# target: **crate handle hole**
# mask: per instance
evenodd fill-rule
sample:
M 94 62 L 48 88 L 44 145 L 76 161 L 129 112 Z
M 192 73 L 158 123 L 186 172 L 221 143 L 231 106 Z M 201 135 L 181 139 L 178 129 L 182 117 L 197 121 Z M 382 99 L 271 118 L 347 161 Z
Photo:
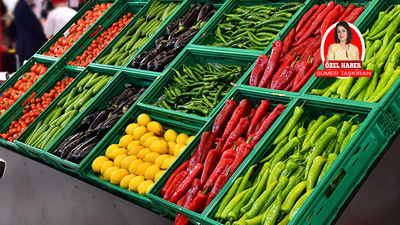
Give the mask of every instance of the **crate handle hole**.
M 344 169 L 341 169 L 336 176 L 328 186 L 324 193 L 324 195 L 328 198 L 330 198 L 340 184 L 342 182 L 346 175 L 346 173 Z
M 314 213 L 314 211 L 312 211 L 308 216 L 306 219 L 307 221 L 311 218 Z
M 362 147 L 358 147 L 356 151 L 354 152 L 354 156 L 357 155 L 357 154 L 361 148 Z
M 369 143 L 363 148 L 363 152 L 365 152 L 369 145 Z M 375 140 L 374 138 L 375 142 L 377 141 Z
M 352 167 L 354 167 L 358 160 L 357 158 L 352 165 Z
M 324 207 L 321 207 L 317 214 L 317 216 L 320 214 Z

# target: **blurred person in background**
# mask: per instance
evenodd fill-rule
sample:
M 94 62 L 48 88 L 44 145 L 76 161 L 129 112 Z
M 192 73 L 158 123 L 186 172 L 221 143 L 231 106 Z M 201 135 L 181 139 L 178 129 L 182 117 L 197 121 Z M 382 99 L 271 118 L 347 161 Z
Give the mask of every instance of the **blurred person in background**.
M 47 38 L 50 38 L 58 32 L 67 22 L 71 20 L 73 16 L 77 13 L 76 11 L 68 7 L 67 2 L 69 1 L 65 0 L 52 0 L 52 4 L 54 8 L 48 15 L 47 18 L 44 30 Z
M 40 14 L 43 24 L 45 24 L 48 15 L 54 8 L 52 4 L 52 1 L 50 0 L 43 0 L 42 3 L 41 12 Z
M 22 65 L 24 60 L 28 59 L 37 52 L 40 48 L 47 40 L 47 39 L 44 33 L 43 28 L 39 20 L 33 11 L 32 7 L 35 0 L 19 0 L 16 5 L 14 11 L 15 22 L 17 31 L 17 40 L 16 53 L 18 54 L 19 58 L 20 65 Z

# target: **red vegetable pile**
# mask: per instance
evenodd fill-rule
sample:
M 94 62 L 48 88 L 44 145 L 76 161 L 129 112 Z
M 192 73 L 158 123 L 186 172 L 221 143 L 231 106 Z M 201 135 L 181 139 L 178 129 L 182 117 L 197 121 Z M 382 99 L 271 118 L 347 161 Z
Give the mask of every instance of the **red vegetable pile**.
M 23 115 L 16 121 L 12 121 L 8 131 L 5 133 L 0 133 L 0 138 L 12 142 L 21 135 L 24 130 L 43 112 L 54 99 L 58 97 L 58 96 L 74 79 L 72 76 L 71 78 L 67 78 L 61 81 L 57 82 L 56 86 L 48 92 L 42 95 L 42 97 L 31 100 L 29 105 L 25 106 L 23 111 Z
M 260 105 L 256 108 L 252 108 L 251 104 L 247 99 L 243 99 L 236 108 L 237 103 L 232 100 L 227 100 L 224 107 L 217 117 L 213 125 L 212 132 L 203 132 L 200 143 L 195 150 L 193 156 L 174 171 L 169 178 L 161 192 L 162 198 L 180 206 L 198 213 L 201 213 L 214 198 L 252 150 L 286 108 L 279 103 L 271 112 L 269 100 L 262 100 Z M 183 215 L 178 213 L 174 224 L 186 224 L 190 221 Z
M 111 7 L 112 3 L 104 3 L 100 4 L 96 4 L 93 9 L 94 10 L 89 10 L 85 13 L 83 17 L 77 20 L 76 24 L 72 25 L 67 36 L 60 37 L 57 42 L 52 45 L 48 51 L 43 53 L 43 55 L 59 58 L 85 33 L 108 8 Z M 92 35 L 94 36 L 101 28 L 101 24 Z
M 272 50 L 270 57 L 262 55 L 258 58 L 250 77 L 249 85 L 278 90 L 296 92 L 300 90 L 309 79 L 315 71 L 322 63 L 320 51 L 321 39 L 328 28 L 336 22 L 343 21 L 354 23 L 364 10 L 364 6 L 357 7 L 351 4 L 345 9 L 342 5 L 331 2 L 320 6 L 316 5 L 309 10 L 301 19 L 295 28 L 292 29 L 283 41 L 278 40 L 273 43 Z
M 69 61 L 68 63 L 69 65 L 86 67 L 89 64 L 93 61 L 93 59 L 97 57 L 100 53 L 117 35 L 131 20 L 135 15 L 131 14 L 133 13 L 128 13 L 121 18 L 116 22 L 112 24 L 112 26 L 105 31 L 99 36 L 94 40 L 93 40 L 91 44 L 84 52 L 84 53 L 79 56 L 78 55 L 74 61 Z

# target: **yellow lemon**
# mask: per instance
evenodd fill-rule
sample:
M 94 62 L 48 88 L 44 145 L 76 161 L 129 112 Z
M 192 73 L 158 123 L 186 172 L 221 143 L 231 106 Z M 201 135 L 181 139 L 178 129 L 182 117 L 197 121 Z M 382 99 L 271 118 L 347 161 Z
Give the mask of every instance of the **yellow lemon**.
M 137 155 L 140 151 L 141 150 L 145 147 L 142 146 L 137 146 L 133 147 L 133 148 L 129 150 L 128 155 Z
M 118 155 L 114 160 L 114 166 L 122 167 L 121 166 L 122 162 L 127 156 L 127 154 L 120 154 L 122 155 Z
M 151 152 L 147 154 L 143 160 L 145 162 L 149 162 L 154 163 L 156 159 L 157 158 L 161 155 L 155 152 Z
M 154 133 L 153 132 L 149 132 L 141 136 L 139 143 L 140 141 L 140 145 L 144 145 L 144 141 L 145 142 L 147 138 L 154 136 Z
M 190 145 L 189 144 L 195 137 L 196 136 L 191 136 L 187 139 L 186 144 L 186 145 Z
M 122 137 L 119 141 L 119 145 L 123 148 L 127 148 L 127 147 L 134 139 L 133 135 L 126 135 Z
M 109 157 L 111 160 L 115 160 L 116 157 L 120 155 L 128 153 L 126 152 L 128 151 L 124 148 L 116 148 L 118 149 L 114 149 L 109 155 Z
M 137 155 L 138 158 L 142 160 L 146 157 L 146 155 L 150 153 L 151 152 L 149 148 L 145 148 L 141 150 L 140 151 Z
M 159 170 L 161 171 L 157 172 L 156 176 L 155 174 L 154 182 L 157 182 L 165 172 L 165 170 Z
M 133 135 L 135 141 L 136 140 L 140 140 L 141 137 L 148 132 L 145 126 L 140 126 L 136 128 Z
M 144 176 L 146 171 L 149 167 L 153 165 L 152 163 L 148 162 L 144 162 L 140 164 L 137 167 L 136 173 L 135 174 L 139 176 Z
M 130 142 L 127 147 L 127 150 L 130 151 L 133 147 L 140 146 L 140 141 L 136 140 L 131 142 Z
M 173 154 L 170 155 L 175 155 L 176 157 L 175 152 L 177 152 L 178 153 L 183 146 L 186 146 L 182 144 L 176 144 L 174 148 Z
M 111 174 L 110 181 L 110 183 L 117 185 L 119 185 L 121 181 L 125 176 L 129 175 L 129 172 L 125 169 L 119 169 L 115 171 Z
M 146 114 L 140 114 L 137 119 L 137 123 L 141 126 L 147 126 L 152 120 L 150 116 Z
M 120 183 L 120 187 L 125 188 L 123 189 L 128 189 L 129 187 L 129 185 L 130 181 L 137 175 L 132 174 L 128 174 L 130 175 L 127 175 L 122 179 Z
M 179 150 L 175 151 L 174 152 L 174 156 L 177 157 L 184 151 L 187 146 L 185 145 L 186 146 L 182 146 Z
M 179 144 L 185 145 L 189 137 L 186 133 L 182 133 L 178 135 L 176 139 L 176 142 Z
M 120 170 L 120 168 L 116 166 L 111 166 L 113 167 L 108 168 L 103 175 L 104 176 L 104 180 L 109 181 L 110 181 L 110 178 L 113 172 L 117 171 L 119 168 Z
M 138 193 L 141 195 L 145 195 L 148 187 L 150 185 L 155 183 L 151 180 L 147 180 L 143 182 L 138 186 Z
M 104 180 L 104 176 L 100 174 L 98 177 L 103 180 Z
M 168 153 L 168 143 L 166 141 L 162 140 L 156 140 L 158 141 L 154 141 L 149 147 L 152 152 L 156 152 L 160 154 L 164 154 Z
M 154 180 L 155 176 L 160 170 L 160 169 L 157 165 L 153 165 L 151 166 L 146 170 L 145 174 L 145 178 L 148 180 Z
M 134 130 L 138 127 L 139 127 L 139 124 L 135 123 L 132 123 L 130 124 L 126 127 L 125 132 L 130 135 L 133 135 Z
M 176 157 L 172 156 L 168 158 L 164 161 L 164 162 L 160 168 L 165 170 L 169 168 L 174 161 L 175 161 Z
M 93 171 L 97 173 L 100 173 L 101 167 L 103 164 L 105 162 L 109 160 L 106 156 L 100 156 L 98 157 L 93 161 L 92 166 Z
M 150 122 L 147 126 L 147 130 L 148 128 L 149 132 L 153 132 L 156 136 L 160 136 L 164 132 L 164 128 L 163 127 L 159 122 L 154 121 Z
M 157 157 L 154 163 L 155 164 L 159 167 L 161 167 L 166 159 L 170 157 L 171 157 L 171 156 L 167 154 L 162 154 L 164 155 L 159 155 L 161 156 Z
M 168 142 L 168 153 L 169 155 L 173 155 L 175 146 L 176 146 L 176 142 Z
M 146 190 L 146 194 L 149 192 L 154 185 L 154 183 L 153 183 L 149 185 L 148 186 Z
M 129 167 L 132 162 L 138 158 L 134 155 L 130 155 L 125 158 L 123 160 L 120 167 L 124 169 L 129 170 Z
M 143 144 L 147 149 L 154 141 L 160 140 L 160 138 L 156 136 L 150 136 L 152 137 L 148 137 Z
M 170 129 L 166 131 L 164 135 L 165 140 L 168 142 L 175 142 L 178 135 L 178 133 L 174 130 Z
M 102 166 L 101 167 L 100 172 L 103 176 L 105 172 L 105 171 L 109 168 L 113 166 L 114 162 L 113 164 L 113 161 L 109 161 L 111 160 L 104 162 Z
M 129 166 L 129 168 L 128 168 L 130 173 L 132 174 L 136 174 L 137 169 L 138 165 L 141 165 L 139 164 L 143 163 L 143 161 L 139 159 L 138 159 L 136 160 L 135 160 L 132 162 L 131 163 Z
M 108 148 L 107 148 L 105 153 L 106 157 L 109 157 L 109 154 L 114 150 L 118 148 L 119 148 L 121 147 L 117 144 L 110 144 L 112 145 L 108 146 Z
M 144 176 L 138 176 L 134 177 L 134 178 L 130 180 L 129 185 L 129 186 L 128 190 L 131 191 L 138 192 L 138 188 L 141 183 L 145 181 L 145 180 Z

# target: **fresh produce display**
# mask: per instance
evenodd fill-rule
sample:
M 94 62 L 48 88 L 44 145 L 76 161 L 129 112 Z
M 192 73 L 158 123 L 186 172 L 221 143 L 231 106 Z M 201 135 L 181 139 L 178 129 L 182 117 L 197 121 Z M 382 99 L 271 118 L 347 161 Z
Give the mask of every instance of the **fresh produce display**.
M 162 25 L 178 8 L 180 5 L 180 3 L 163 3 L 158 1 L 154 1 L 148 10 L 145 16 L 139 18 L 133 26 L 128 30 L 124 36 L 120 37 L 120 40 L 112 47 L 111 52 L 98 60 L 97 63 L 101 64 L 121 66 L 126 64 L 134 55 L 149 39 Z
M 46 148 L 68 124 L 93 98 L 107 83 L 112 77 L 108 75 L 101 75 L 98 73 L 88 73 L 72 90 L 71 92 L 59 101 L 56 108 L 54 108 L 46 118 L 38 122 L 34 130 L 27 138 L 24 142 L 26 144 L 42 150 Z
M 105 156 L 99 156 L 93 161 L 92 166 L 93 172 L 100 174 L 99 177 L 111 183 L 140 194 L 145 195 L 175 160 L 179 156 L 189 143 L 193 140 L 194 136 L 189 137 L 186 133 L 182 133 L 178 134 L 176 131 L 171 129 L 167 130 L 158 122 L 152 120 L 150 116 L 146 114 L 140 114 L 137 119 L 137 123 L 133 123 L 128 125 L 125 130 L 126 134 L 120 139 L 118 144 L 111 144 L 105 151 Z
M 348 120 L 344 115 L 337 114 L 329 115 L 322 115 L 317 118 L 312 118 L 305 114 L 302 106 L 297 106 L 291 117 L 273 142 L 274 150 L 257 164 L 250 167 L 245 174 L 236 180 L 221 202 L 215 215 L 215 219 L 227 224 L 288 224 L 293 218 L 306 199 L 356 132 L 361 124 L 353 124 L 354 117 Z M 331 188 L 335 187 L 336 180 Z
M 6 133 L 0 133 L 0 138 L 12 142 L 22 134 L 26 129 L 47 107 L 54 99 L 58 97 L 61 93 L 75 78 L 71 77 L 70 78 L 66 78 L 56 83 L 56 86 L 48 92 L 43 94 L 41 97 L 33 99 L 30 102 L 23 110 L 23 115 L 19 118 L 14 118 L 15 120 L 11 122 L 9 129 Z
M 297 92 L 304 86 L 317 69 L 322 63 L 320 48 L 322 38 L 326 30 L 333 24 L 339 21 L 339 19 L 350 23 L 354 23 L 364 10 L 366 6 L 357 7 L 351 4 L 346 9 L 341 5 L 331 1 L 328 4 L 316 5 L 309 10 L 300 20 L 296 27 L 292 29 L 283 41 L 278 40 L 273 43 L 272 50 L 270 57 L 262 54 L 257 60 L 250 77 L 249 85 L 278 90 Z
M 181 18 L 174 21 L 167 27 L 166 34 L 155 41 L 155 47 L 137 55 L 132 62 L 132 67 L 135 68 L 161 72 L 172 62 L 183 49 L 196 35 L 200 30 L 211 18 L 217 11 L 210 2 L 204 5 L 198 3 L 192 5 L 190 10 Z
M 215 32 L 215 41 L 211 44 L 212 46 L 236 48 L 256 50 L 264 50 L 269 44 L 280 32 L 290 20 L 296 11 L 302 7 L 303 3 L 295 2 L 291 2 L 279 7 L 277 6 L 254 5 L 250 6 L 240 6 L 227 16 L 223 22 L 219 24 Z
M 39 63 L 35 63 L 30 69 L 30 72 L 25 72 L 11 88 L 10 86 L 7 90 L 2 93 L 2 97 L 0 97 L 0 116 L 1 116 L 20 98 L 48 69 L 49 68 L 44 65 Z M 32 98 L 35 96 L 31 96 Z
M 120 94 L 114 97 L 107 103 L 107 107 L 103 110 L 97 111 L 85 117 L 78 127 L 77 133 L 70 136 L 63 141 L 53 153 L 55 155 L 72 162 L 79 163 L 89 154 L 100 141 L 104 137 L 126 112 L 137 100 L 142 95 L 146 89 L 139 86 L 130 86 Z
M 55 57 L 59 58 L 86 32 L 97 20 L 100 16 L 104 14 L 107 9 L 111 7 L 112 3 L 104 3 L 100 4 L 96 4 L 92 10 L 86 11 L 82 18 L 78 19 L 75 24 L 71 26 L 71 27 L 68 31 L 68 35 L 60 37 L 50 48 L 50 49 L 42 54 L 43 55 L 48 56 Z M 100 24 L 99 27 L 93 32 L 93 36 L 98 33 L 98 32 L 102 27 Z
M 85 67 L 91 63 L 100 53 L 108 44 L 110 42 L 115 38 L 118 34 L 132 19 L 135 15 L 131 13 L 127 13 L 110 27 L 94 40 L 92 41 L 90 46 L 80 55 L 75 57 L 77 58 L 73 61 L 69 61 L 68 64 L 70 65 L 77 66 L 81 66 Z
M 258 107 L 253 108 L 249 100 L 245 99 L 241 100 L 237 107 L 237 102 L 229 99 L 225 102 L 225 106 L 215 119 L 211 132 L 204 132 L 201 137 L 200 143 L 195 150 L 193 156 L 174 171 L 170 176 L 160 194 L 165 199 L 180 206 L 199 213 L 203 211 L 219 192 L 228 180 L 241 164 L 277 119 L 281 115 L 285 108 L 282 104 L 278 104 L 275 108 L 271 107 L 269 100 L 262 100 Z M 190 221 L 182 214 L 178 214 L 174 222 L 177 224 L 186 224 Z M 201 202 L 198 198 L 204 199 Z
M 179 111 L 186 113 L 195 114 L 201 116 L 207 116 L 212 110 L 223 98 L 242 76 L 247 69 L 234 65 L 227 65 L 208 63 L 204 65 L 198 64 L 194 66 L 188 66 L 183 65 L 183 76 L 176 70 L 173 78 L 173 82 L 166 88 L 164 93 L 155 104 L 159 107 Z
M 313 89 L 309 94 L 319 95 L 329 97 L 376 103 L 380 101 L 400 76 L 400 67 L 398 66 L 400 61 L 399 55 L 400 47 L 400 35 L 395 32 L 400 26 L 400 14 L 399 16 L 400 5 L 396 5 L 393 9 L 388 12 L 380 12 L 378 20 L 375 21 L 371 28 L 365 33 L 363 35 L 366 40 L 366 53 L 365 60 L 363 64 L 366 70 L 373 70 L 373 77 L 351 77 L 347 79 L 336 79 L 332 84 L 325 88 L 321 89 Z

